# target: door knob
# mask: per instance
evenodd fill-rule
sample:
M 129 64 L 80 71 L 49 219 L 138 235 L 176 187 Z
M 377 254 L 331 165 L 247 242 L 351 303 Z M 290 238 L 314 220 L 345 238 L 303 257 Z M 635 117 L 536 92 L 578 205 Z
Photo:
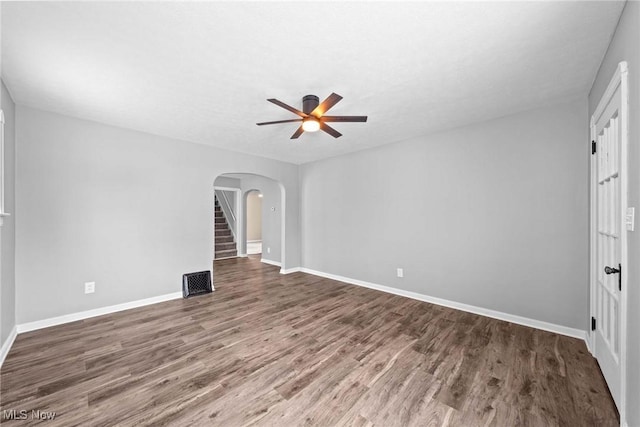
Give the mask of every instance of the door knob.
M 609 275 L 612 274 L 620 273 L 620 269 L 614 268 L 607 266 L 605 266 L 604 270 L 605 274 Z
M 614 268 L 607 266 L 604 267 L 604 271 L 606 275 L 615 274 L 619 274 L 618 279 L 619 290 L 621 291 L 622 289 L 622 274 L 621 272 L 622 268 L 620 263 L 617 268 Z

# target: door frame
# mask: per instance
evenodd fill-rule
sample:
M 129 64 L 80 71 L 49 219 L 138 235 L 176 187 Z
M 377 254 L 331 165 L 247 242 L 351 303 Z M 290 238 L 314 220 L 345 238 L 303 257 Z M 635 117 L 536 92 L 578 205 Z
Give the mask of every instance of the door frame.
M 620 118 L 620 127 L 621 137 L 619 173 L 621 178 L 620 185 L 620 227 L 620 239 L 621 243 L 620 262 L 623 266 L 621 279 L 622 287 L 620 302 L 620 388 L 620 404 L 618 410 L 623 426 L 626 421 L 626 396 L 627 346 L 627 303 L 628 297 L 627 274 L 629 270 L 628 259 L 627 232 L 625 219 L 628 202 L 628 134 L 629 130 L 628 85 L 628 64 L 624 61 L 619 63 L 611 80 L 600 100 L 590 120 L 590 141 L 596 141 L 596 124 L 619 87 L 621 99 Z M 590 252 L 590 317 L 596 317 L 597 253 L 597 187 L 598 183 L 597 168 L 597 155 L 590 155 L 590 236 L 589 240 Z M 587 344 L 592 355 L 596 356 L 596 332 L 589 327 L 587 335 Z M 592 324 L 589 318 L 588 325 Z
M 245 252 L 247 252 L 248 257 L 248 251 L 246 248 L 249 242 L 247 237 L 248 235 L 248 221 L 249 217 L 248 210 L 248 197 L 251 192 L 256 192 L 259 194 L 263 194 L 261 190 L 256 188 L 249 188 L 242 193 L 243 213 L 243 222 L 242 226 L 245 238 L 244 241 Z M 263 241 L 262 238 L 263 212 L 261 207 L 260 217 L 261 233 L 261 242 Z

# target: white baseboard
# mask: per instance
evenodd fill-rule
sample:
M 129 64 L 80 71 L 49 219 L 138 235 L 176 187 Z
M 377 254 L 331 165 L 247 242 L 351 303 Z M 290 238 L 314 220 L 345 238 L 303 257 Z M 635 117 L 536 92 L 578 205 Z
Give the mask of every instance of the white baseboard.
M 380 291 L 455 309 L 530 327 L 560 334 L 580 339 L 586 341 L 587 336 L 587 332 L 583 330 L 572 328 L 515 315 L 484 308 L 448 300 L 390 287 L 332 274 L 318 271 L 302 267 L 299 271 L 310 274 Z
M 17 325 L 17 332 L 22 333 L 76 321 L 121 311 L 153 304 L 181 298 L 183 296 L 181 292 L 177 292 L 144 299 L 90 310 L 41 320 Z
M 17 326 L 14 326 L 6 340 L 2 345 L 0 349 L 0 367 L 3 365 L 4 361 L 10 350 L 16 338 L 17 334 Z
M 585 331 L 585 343 L 587 347 L 587 348 L 591 355 L 595 356 L 593 349 L 591 338 L 589 331 Z
M 281 269 L 280 274 L 288 274 L 296 272 L 301 272 L 343 282 L 413 299 L 464 311 L 547 331 L 580 339 L 588 343 L 586 331 L 581 330 L 488 309 L 399 289 L 301 267 L 295 267 L 288 269 Z M 182 292 L 176 292 L 155 297 L 120 304 L 56 317 L 22 324 L 15 326 L 0 350 L 0 366 L 1 366 L 18 334 L 107 314 L 167 301 L 182 298 Z M 263 263 L 280 266 L 280 263 L 271 260 L 261 259 Z
M 269 260 L 264 258 L 262 258 L 261 261 L 263 263 L 279 267 L 281 267 L 281 263 L 276 261 Z
M 302 271 L 300 267 L 296 267 L 288 269 L 281 268 L 280 273 L 281 274 L 288 274 Z

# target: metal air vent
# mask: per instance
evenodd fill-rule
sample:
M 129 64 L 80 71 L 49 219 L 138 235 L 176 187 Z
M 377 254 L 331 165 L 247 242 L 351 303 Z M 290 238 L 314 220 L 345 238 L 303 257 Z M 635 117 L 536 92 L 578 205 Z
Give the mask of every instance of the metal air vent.
M 190 273 L 183 275 L 183 297 L 186 298 L 191 296 L 209 293 L 213 291 L 211 276 L 210 271 L 204 271 L 200 272 Z

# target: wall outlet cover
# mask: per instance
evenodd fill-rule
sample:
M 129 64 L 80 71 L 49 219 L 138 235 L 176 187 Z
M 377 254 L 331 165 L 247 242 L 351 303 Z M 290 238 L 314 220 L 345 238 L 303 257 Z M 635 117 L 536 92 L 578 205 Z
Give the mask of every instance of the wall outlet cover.
M 85 294 L 94 293 L 95 291 L 95 282 L 87 282 L 84 284 Z
M 633 207 L 628 207 L 627 210 L 625 220 L 626 225 L 626 229 L 629 231 L 634 231 L 635 225 L 635 208 Z

